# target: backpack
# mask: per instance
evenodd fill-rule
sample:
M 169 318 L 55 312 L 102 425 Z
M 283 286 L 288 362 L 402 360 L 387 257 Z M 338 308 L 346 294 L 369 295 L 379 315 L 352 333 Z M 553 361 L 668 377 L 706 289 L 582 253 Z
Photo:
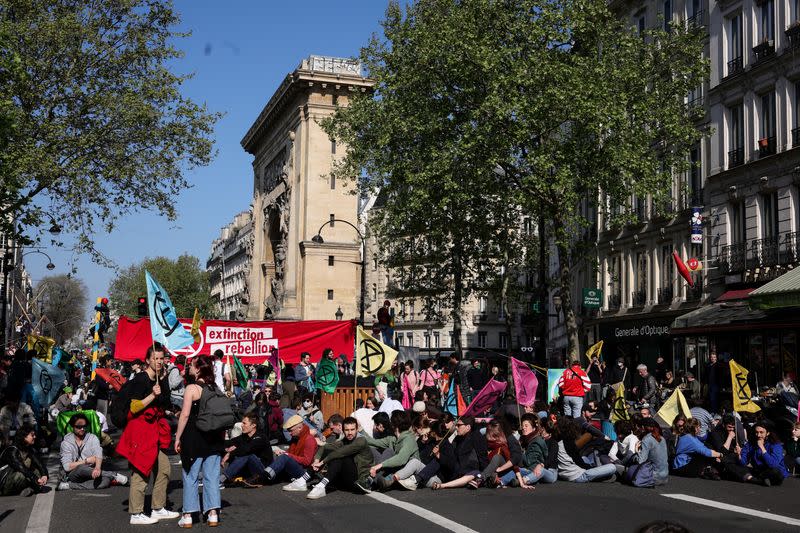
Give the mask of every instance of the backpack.
M 654 469 L 652 462 L 646 460 L 644 463 L 630 465 L 625 471 L 623 475 L 623 481 L 633 486 L 643 488 L 651 488 L 655 486 Z
M 196 423 L 198 430 L 206 432 L 229 429 L 233 427 L 236 421 L 231 404 L 231 400 L 215 386 L 203 386 L 199 403 L 197 421 Z
M 113 425 L 121 430 L 126 426 L 128 419 L 128 415 L 130 408 L 131 399 L 130 394 L 133 380 L 132 379 L 125 382 L 111 402 L 111 407 L 109 413 L 109 417 Z

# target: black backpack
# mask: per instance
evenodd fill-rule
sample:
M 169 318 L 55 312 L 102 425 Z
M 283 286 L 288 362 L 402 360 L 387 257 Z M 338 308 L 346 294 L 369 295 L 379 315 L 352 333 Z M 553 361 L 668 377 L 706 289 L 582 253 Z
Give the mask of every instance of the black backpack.
M 198 413 L 196 425 L 198 430 L 206 432 L 229 429 L 233 427 L 236 421 L 233 411 L 230 399 L 215 386 L 203 386 L 198 408 Z
M 132 384 L 133 380 L 129 380 L 125 383 L 124 383 L 111 402 L 111 407 L 109 413 L 109 417 L 113 425 L 121 430 L 126 426 L 128 419 L 128 414 L 130 410 L 131 397 L 130 393 L 132 388 Z

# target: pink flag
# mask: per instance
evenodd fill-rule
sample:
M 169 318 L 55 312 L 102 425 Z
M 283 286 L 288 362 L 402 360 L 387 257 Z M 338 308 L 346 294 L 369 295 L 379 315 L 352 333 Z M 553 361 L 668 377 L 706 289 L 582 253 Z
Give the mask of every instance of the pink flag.
M 522 405 L 530 406 L 534 404 L 538 385 L 538 379 L 534 372 L 530 369 L 528 365 L 512 356 L 511 360 L 512 364 L 512 374 L 516 392 L 517 402 Z
M 281 375 L 281 371 L 278 348 L 272 347 L 267 357 L 264 362 L 269 362 L 273 368 L 276 374 L 276 379 L 277 383 L 282 383 Z
M 502 396 L 507 386 L 507 382 L 499 382 L 492 379 L 482 388 L 460 416 L 473 416 L 484 413 L 488 409 Z

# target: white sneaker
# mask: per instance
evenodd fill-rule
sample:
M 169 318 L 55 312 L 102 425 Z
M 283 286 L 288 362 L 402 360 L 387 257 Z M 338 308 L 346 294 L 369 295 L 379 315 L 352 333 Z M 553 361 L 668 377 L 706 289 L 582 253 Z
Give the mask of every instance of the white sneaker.
M 124 475 L 119 473 L 115 473 L 113 479 L 117 484 L 118 485 L 124 486 L 128 484 L 128 477 Z
M 69 482 L 63 481 L 58 483 L 57 490 L 59 491 L 63 491 L 70 490 L 70 486 Z
M 168 510 L 163 508 L 156 510 L 151 511 L 151 517 L 157 520 L 174 519 L 179 517 L 180 513 Z
M 302 478 L 297 478 L 290 483 L 286 485 L 284 485 L 282 489 L 285 491 L 293 491 L 297 492 L 304 491 L 308 490 L 306 480 Z
M 307 498 L 312 500 L 319 499 L 326 496 L 326 488 L 320 483 L 313 487 L 307 495 Z
M 182 516 L 178 522 L 178 526 L 181 528 L 192 528 L 193 524 L 192 518 L 191 516 L 185 517 L 187 516 Z
M 413 476 L 405 479 L 399 479 L 397 480 L 400 485 L 407 490 L 413 491 L 417 489 L 417 484 Z
M 130 520 L 130 525 L 148 525 L 158 523 L 158 519 L 148 516 L 142 513 L 137 514 L 132 514 Z

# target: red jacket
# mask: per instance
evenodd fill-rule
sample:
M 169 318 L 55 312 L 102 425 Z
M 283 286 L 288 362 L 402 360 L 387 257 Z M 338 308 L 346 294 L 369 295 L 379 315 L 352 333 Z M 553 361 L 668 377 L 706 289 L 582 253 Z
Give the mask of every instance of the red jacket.
M 116 449 L 120 455 L 127 458 L 132 467 L 148 477 L 156 462 L 159 449 L 168 449 L 171 439 L 171 432 L 168 423 L 163 417 L 163 411 L 156 407 L 149 407 L 137 415 L 129 414 L 127 423 Z
M 301 432 L 297 439 L 291 442 L 288 449 L 287 454 L 301 465 L 307 467 L 312 464 L 318 445 L 315 438 L 311 434 L 308 426 L 303 424 Z
M 581 369 L 579 364 L 576 363 L 564 371 L 558 381 L 558 386 L 564 396 L 584 396 L 591 388 L 591 382 L 587 374 Z

